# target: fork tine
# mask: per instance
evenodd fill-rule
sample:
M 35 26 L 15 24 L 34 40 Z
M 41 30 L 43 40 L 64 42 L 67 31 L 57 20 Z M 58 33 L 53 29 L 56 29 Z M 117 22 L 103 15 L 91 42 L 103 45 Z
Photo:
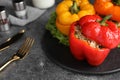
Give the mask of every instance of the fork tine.
M 23 52 L 23 50 L 28 43 L 29 37 L 28 37 L 22 45 L 20 49 L 19 49 L 17 53 Z
M 29 44 L 24 47 L 23 54 L 27 53 L 26 54 L 30 51 L 30 49 L 32 46 L 34 42 L 34 39 L 30 38 L 32 39 L 29 39 L 28 43 Z
M 18 52 L 19 53 L 22 55 L 27 54 L 32 46 L 34 42 L 34 39 L 31 38 L 27 38 L 25 42 L 24 42 L 22 47 L 21 48 Z
M 24 54 L 24 53 L 26 49 L 28 45 L 29 47 L 30 39 L 31 38 L 27 38 L 26 42 L 23 44 L 23 48 L 21 49 L 20 53 Z

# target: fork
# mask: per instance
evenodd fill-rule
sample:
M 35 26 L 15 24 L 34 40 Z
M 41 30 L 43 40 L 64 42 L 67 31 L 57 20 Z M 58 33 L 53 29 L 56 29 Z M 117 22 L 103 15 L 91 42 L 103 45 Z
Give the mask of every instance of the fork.
M 0 67 L 0 71 L 1 71 L 8 65 L 12 62 L 18 60 L 23 59 L 25 56 L 26 55 L 29 53 L 30 49 L 32 46 L 34 42 L 34 39 L 33 39 L 29 37 L 28 38 L 27 37 L 25 41 L 20 48 L 16 53 L 16 54 L 13 55 L 11 59 L 7 61 L 4 65 Z

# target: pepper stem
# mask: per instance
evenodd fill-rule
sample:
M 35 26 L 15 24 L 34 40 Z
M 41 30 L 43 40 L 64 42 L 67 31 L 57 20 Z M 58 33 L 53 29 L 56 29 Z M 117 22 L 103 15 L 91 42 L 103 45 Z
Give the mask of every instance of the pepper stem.
M 116 5 L 120 6 L 120 0 L 112 0 L 112 2 Z
M 79 11 L 80 10 L 78 6 L 77 5 L 76 1 L 74 0 L 73 0 L 73 4 L 70 8 L 70 12 L 73 14 L 76 13 L 76 15 Z
M 103 21 L 100 21 L 100 24 L 104 26 L 108 25 L 106 23 L 106 21 L 112 17 L 112 15 L 108 15 L 106 16 L 101 20 Z

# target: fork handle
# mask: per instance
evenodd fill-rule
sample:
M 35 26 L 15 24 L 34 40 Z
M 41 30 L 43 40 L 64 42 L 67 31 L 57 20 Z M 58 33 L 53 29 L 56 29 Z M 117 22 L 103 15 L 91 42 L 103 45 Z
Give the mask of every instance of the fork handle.
M 1 71 L 12 62 L 17 60 L 21 58 L 17 57 L 15 58 L 13 58 L 8 61 L 2 66 L 0 67 L 0 71 Z

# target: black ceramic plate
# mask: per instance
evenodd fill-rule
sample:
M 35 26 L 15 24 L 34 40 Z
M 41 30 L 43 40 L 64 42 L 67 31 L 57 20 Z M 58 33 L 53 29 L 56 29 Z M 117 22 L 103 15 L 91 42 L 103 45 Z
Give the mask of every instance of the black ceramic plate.
M 51 60 L 55 63 L 64 68 L 72 71 L 78 72 L 84 74 L 106 74 L 115 72 L 120 71 L 120 49 L 117 48 L 111 51 L 109 55 L 105 60 L 103 64 L 97 67 L 90 66 L 86 61 L 77 61 L 72 55 L 69 49 L 69 47 L 67 47 L 59 43 L 57 39 L 52 37 L 52 35 L 48 32 L 50 31 L 46 31 L 43 38 L 41 43 L 42 45 L 42 47 L 48 57 Z

